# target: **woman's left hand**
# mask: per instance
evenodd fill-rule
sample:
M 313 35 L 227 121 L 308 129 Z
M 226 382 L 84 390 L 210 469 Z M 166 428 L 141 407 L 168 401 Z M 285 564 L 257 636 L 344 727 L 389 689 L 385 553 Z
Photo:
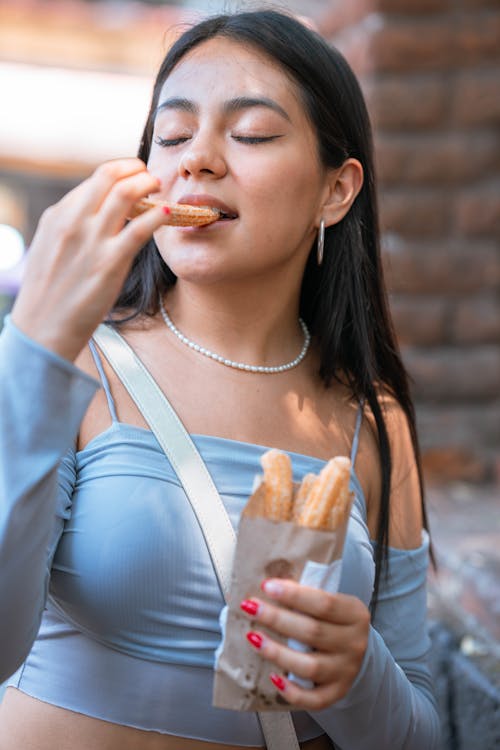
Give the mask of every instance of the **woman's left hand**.
M 303 585 L 291 580 L 269 579 L 261 585 L 268 599 L 253 598 L 241 603 L 241 608 L 252 619 L 252 628 L 247 635 L 250 644 L 259 651 L 262 657 L 276 665 L 281 673 L 290 673 L 314 683 L 313 688 L 303 688 L 280 674 L 272 674 L 271 679 L 284 698 L 294 707 L 311 711 L 324 709 L 344 697 L 351 687 L 359 671 L 367 648 L 370 624 L 370 615 L 366 606 L 356 597 L 339 593 L 333 594 Z M 294 639 L 314 649 L 308 653 L 299 652 L 275 640 L 259 630 L 259 623 L 284 637 Z

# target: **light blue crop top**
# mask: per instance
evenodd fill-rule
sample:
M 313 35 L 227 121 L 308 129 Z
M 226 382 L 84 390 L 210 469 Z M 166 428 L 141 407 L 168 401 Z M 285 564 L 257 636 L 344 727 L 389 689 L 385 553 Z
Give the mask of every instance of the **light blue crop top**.
M 174 735 L 245 746 L 264 744 L 257 715 L 216 709 L 211 706 L 214 652 L 221 637 L 218 619 L 223 600 L 202 534 L 176 475 L 151 431 L 118 422 L 106 379 L 96 356 L 112 417 L 112 425 L 80 451 L 71 450 L 83 415 L 100 383 L 26 337 L 8 320 L 0 339 L 0 629 L 0 680 L 12 674 L 8 684 L 49 703 L 105 720 Z M 429 644 L 425 624 L 425 585 L 429 543 L 425 534 L 421 548 L 412 551 L 390 550 L 390 578 L 382 582 L 379 603 L 363 665 L 348 695 L 329 709 L 315 713 L 294 712 L 293 717 L 301 742 L 327 732 L 339 748 L 350 750 L 432 750 L 438 746 L 438 723 L 426 659 Z M 235 528 L 260 466 L 259 459 L 265 447 L 209 436 L 192 436 L 209 469 Z M 340 589 L 370 603 L 374 576 L 373 547 L 368 534 L 363 493 L 353 472 L 354 503 L 347 536 Z M 317 458 L 291 453 L 296 480 L 325 463 Z

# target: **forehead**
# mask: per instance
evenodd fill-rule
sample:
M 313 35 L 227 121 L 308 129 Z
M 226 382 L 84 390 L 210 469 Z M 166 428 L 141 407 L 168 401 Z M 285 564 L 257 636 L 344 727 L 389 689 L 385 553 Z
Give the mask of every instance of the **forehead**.
M 163 84 L 159 101 L 172 96 L 192 97 L 202 101 L 212 100 L 221 102 L 234 97 L 249 96 L 263 96 L 272 98 L 287 109 L 290 115 L 306 116 L 297 85 L 291 78 L 272 58 L 254 47 L 223 38 L 215 38 L 202 43 L 185 55 L 180 61 Z

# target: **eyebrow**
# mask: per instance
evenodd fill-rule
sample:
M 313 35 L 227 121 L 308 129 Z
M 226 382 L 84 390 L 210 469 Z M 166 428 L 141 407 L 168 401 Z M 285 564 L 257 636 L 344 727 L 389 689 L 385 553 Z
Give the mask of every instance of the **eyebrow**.
M 264 107 L 270 109 L 278 114 L 290 123 L 290 118 L 287 112 L 274 100 L 267 97 L 256 97 L 240 96 L 224 102 L 223 111 L 226 115 L 256 107 Z M 199 113 L 199 107 L 192 101 L 186 98 L 180 97 L 172 97 L 159 104 L 156 110 L 157 113 L 165 109 L 172 110 L 179 110 L 193 114 Z

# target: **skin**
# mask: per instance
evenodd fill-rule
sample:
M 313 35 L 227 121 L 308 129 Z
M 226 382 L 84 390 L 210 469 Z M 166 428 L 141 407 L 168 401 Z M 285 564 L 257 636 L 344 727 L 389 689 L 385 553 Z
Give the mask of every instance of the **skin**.
M 362 167 L 356 160 L 348 160 L 339 171 L 328 172 L 319 164 L 316 140 L 297 93 L 280 70 L 261 55 L 224 40 L 214 40 L 192 51 L 168 78 L 159 97 L 160 109 L 156 122 L 148 168 L 163 179 L 160 196 L 176 201 L 187 193 L 209 193 L 225 202 L 240 215 L 237 221 L 194 231 L 163 227 L 154 236 L 162 256 L 182 282 L 170 293 L 168 303 L 170 313 L 182 331 L 201 337 L 208 347 L 239 361 L 265 362 L 272 352 L 277 362 L 292 359 L 303 339 L 297 324 L 299 290 L 305 264 L 322 216 L 328 225 L 341 219 L 350 206 L 362 184 Z M 224 111 L 244 92 L 246 97 L 267 98 L 281 107 L 283 115 L 264 105 Z M 262 330 L 257 329 L 252 341 L 250 329 L 261 311 Z M 256 145 L 241 141 L 245 138 L 266 138 L 273 139 Z M 186 112 L 174 102 L 186 98 L 193 112 Z M 224 86 L 214 87 L 213 80 L 224 80 Z M 290 211 L 296 212 L 295 221 L 290 222 Z M 173 145 L 158 145 L 161 138 Z M 280 295 L 272 293 L 279 285 Z M 290 334 L 283 340 L 283 329 Z M 212 318 L 206 320 L 207 307 Z
M 163 87 L 159 103 L 170 102 L 158 113 L 148 166 L 133 158 L 107 163 L 44 214 L 32 244 L 26 277 L 12 314 L 14 323 L 33 339 L 97 377 L 86 343 L 116 298 L 136 253 L 153 233 L 161 254 L 179 279 L 164 303 L 178 328 L 195 341 L 234 360 L 271 365 L 294 359 L 304 341 L 297 321 L 301 278 L 322 217 L 328 227 L 345 217 L 362 185 L 362 165 L 350 158 L 337 170 L 326 170 L 318 161 L 316 136 L 304 112 L 297 90 L 279 67 L 260 53 L 224 39 L 213 39 L 194 50 L 180 62 Z M 357 408 L 340 384 L 325 390 L 318 376 L 318 357 L 313 348 L 297 369 L 271 376 L 233 371 L 191 351 L 167 332 L 160 317 L 129 323 L 123 333 L 170 399 L 188 431 L 256 443 L 324 458 L 349 453 Z M 360 669 L 367 646 L 370 622 L 368 608 L 356 597 L 314 590 L 291 581 L 281 581 L 281 591 L 254 600 L 259 612 L 251 618 L 256 631 L 261 623 L 280 635 L 306 642 L 315 650 L 303 655 L 264 635 L 260 653 L 276 666 L 276 672 L 290 671 L 316 683 L 309 691 L 285 681 L 283 695 L 291 705 L 311 710 L 325 708 L 347 694 Z M 32 748 L 64 747 L 63 738 L 73 733 L 72 750 L 90 746 L 115 750 L 134 746 L 138 732 L 50 706 L 9 688 L 0 713 L 1 750 L 19 747 L 19 727 L 37 741 Z M 389 435 L 396 453 L 390 538 L 397 547 L 419 546 L 422 519 L 408 429 L 398 407 L 388 399 Z M 186 195 L 207 194 L 223 201 L 239 214 L 237 220 L 188 231 L 164 226 L 162 209 L 154 209 L 126 224 L 126 217 L 135 201 L 150 194 L 176 201 Z M 375 433 L 369 413 L 363 423 L 356 469 L 367 499 L 369 525 L 372 536 L 376 533 L 380 479 Z M 109 414 L 102 390 L 94 398 L 81 425 L 77 446 L 81 449 L 109 426 Z M 105 363 L 120 421 L 147 428 L 143 418 L 114 374 Z M 170 750 L 171 739 L 148 732 L 139 732 L 141 748 Z M 277 106 L 234 106 L 236 98 L 269 99 Z M 190 742 L 189 748 L 206 747 L 205 743 Z

